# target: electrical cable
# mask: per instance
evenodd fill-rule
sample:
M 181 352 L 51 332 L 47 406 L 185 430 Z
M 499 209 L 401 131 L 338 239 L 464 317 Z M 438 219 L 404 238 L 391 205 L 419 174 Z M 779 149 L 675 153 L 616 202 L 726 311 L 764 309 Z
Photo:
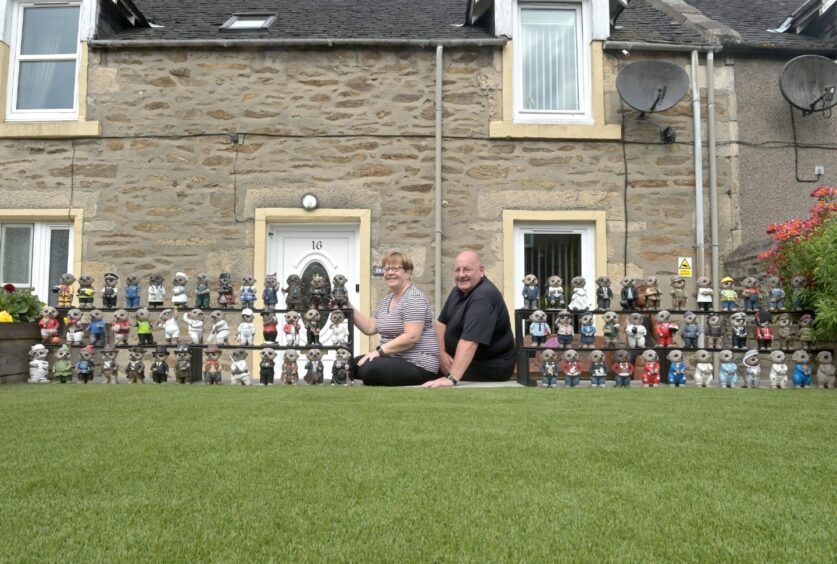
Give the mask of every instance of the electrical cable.
M 795 172 L 797 182 L 804 183 L 815 183 L 819 182 L 819 178 L 812 179 L 802 179 L 799 175 L 799 150 L 797 140 L 797 136 L 793 106 L 789 104 L 790 114 L 791 118 L 794 143 Z
M 620 113 L 620 137 L 623 161 L 624 176 L 623 195 L 624 244 L 623 255 L 623 276 L 627 278 L 628 250 L 629 226 L 629 211 L 627 194 L 628 192 L 628 165 L 626 153 L 625 126 L 625 113 L 626 111 L 624 102 L 620 96 L 621 115 Z M 619 72 L 621 72 L 621 59 L 617 57 L 617 64 Z

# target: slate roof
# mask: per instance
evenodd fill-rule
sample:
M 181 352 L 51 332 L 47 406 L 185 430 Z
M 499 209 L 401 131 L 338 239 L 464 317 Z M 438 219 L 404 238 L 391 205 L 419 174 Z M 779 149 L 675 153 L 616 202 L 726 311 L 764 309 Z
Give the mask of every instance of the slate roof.
M 633 0 L 621 13 L 616 22 L 616 29 L 611 31 L 610 41 L 640 42 L 666 44 L 705 45 L 711 43 L 692 27 L 678 23 L 668 16 L 650 5 L 644 0 Z
M 135 5 L 147 19 L 162 28 L 130 29 L 109 36 L 101 35 L 96 39 L 142 40 L 237 39 L 281 39 L 411 39 L 428 40 L 489 39 L 493 37 L 482 27 L 464 27 L 468 0 L 178 0 L 134 0 Z M 268 31 L 220 31 L 219 27 L 236 12 L 274 12 L 278 14 L 278 21 Z
M 766 30 L 778 27 L 798 8 L 803 4 L 804 0 L 684 0 L 690 5 L 699 10 L 703 15 L 728 27 L 740 35 L 740 40 L 724 39 L 725 51 L 770 49 L 801 51 L 826 50 L 837 52 L 837 44 L 831 41 L 823 41 L 811 36 L 801 35 L 791 32 L 773 33 Z

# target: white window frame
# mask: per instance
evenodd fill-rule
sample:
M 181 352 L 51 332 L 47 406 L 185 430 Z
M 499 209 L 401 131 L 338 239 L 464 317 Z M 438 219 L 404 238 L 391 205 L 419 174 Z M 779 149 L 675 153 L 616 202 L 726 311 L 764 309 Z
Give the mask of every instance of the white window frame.
M 248 12 L 234 13 L 225 23 L 221 25 L 219 29 L 226 31 L 251 31 L 268 30 L 275 22 L 278 16 L 274 13 Z M 237 25 L 241 22 L 255 22 L 262 20 L 258 25 Z
M 525 234 L 575 234 L 581 236 L 581 274 L 585 279 L 588 298 L 595 296 L 596 261 L 596 222 L 578 222 L 550 221 L 548 222 L 516 222 L 514 226 L 514 305 L 515 309 L 523 308 L 523 278 L 527 274 L 524 270 L 525 254 Z M 566 278 L 565 273 L 554 273 Z M 566 296 L 569 304 L 570 296 Z M 542 286 L 546 281 L 540 281 Z
M 74 262 L 74 237 L 75 233 L 74 224 L 70 222 L 31 222 L 5 221 L 0 224 L 0 261 L 2 258 L 5 244 L 4 231 L 6 226 L 29 226 L 33 229 L 30 245 L 30 279 L 24 287 L 31 287 L 43 302 L 47 302 L 50 289 L 56 281 L 49 280 L 49 248 L 52 232 L 58 230 L 68 230 L 68 254 L 67 263 L 61 272 L 71 272 Z M 12 282 L 18 284 L 12 281 L 1 280 L 0 283 Z M 40 257 L 46 257 L 47 260 L 36 260 Z
M 577 15 L 578 93 L 579 109 L 570 111 L 524 110 L 522 75 L 522 48 L 514 48 L 514 74 L 513 78 L 514 90 L 513 98 L 514 112 L 513 123 L 530 124 L 549 124 L 594 125 L 592 113 L 592 93 L 591 46 L 592 37 L 591 8 L 588 0 L 571 1 L 526 0 L 514 0 L 513 12 L 515 44 L 522 45 L 521 11 L 527 8 L 546 9 L 574 10 Z
M 71 121 L 77 120 L 79 116 L 78 108 L 79 104 L 79 73 L 81 54 L 80 40 L 82 36 L 82 29 L 85 23 L 84 19 L 86 15 L 82 2 L 67 2 L 36 1 L 30 2 L 13 3 L 13 8 L 11 22 L 9 72 L 6 115 L 6 122 L 20 121 L 37 122 Z M 16 109 L 18 92 L 19 67 L 21 61 L 75 61 L 75 78 L 73 86 L 73 109 L 36 109 L 22 110 Z M 20 56 L 20 50 L 22 37 L 23 17 L 24 9 L 34 7 L 79 7 L 79 28 L 77 32 L 76 50 L 74 54 L 46 55 L 34 55 Z

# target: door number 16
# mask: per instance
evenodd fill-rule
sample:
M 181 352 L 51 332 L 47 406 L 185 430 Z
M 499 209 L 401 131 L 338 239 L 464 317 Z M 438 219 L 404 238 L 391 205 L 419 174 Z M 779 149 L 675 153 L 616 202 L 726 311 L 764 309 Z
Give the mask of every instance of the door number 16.
M 319 241 L 311 241 L 312 245 L 312 250 L 322 250 L 323 246 L 323 242 L 321 240 Z

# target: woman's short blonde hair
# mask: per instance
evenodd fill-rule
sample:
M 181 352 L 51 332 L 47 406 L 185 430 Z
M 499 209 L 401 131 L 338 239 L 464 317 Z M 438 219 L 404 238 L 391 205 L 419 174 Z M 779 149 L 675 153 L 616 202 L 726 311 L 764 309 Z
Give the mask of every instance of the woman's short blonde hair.
M 405 271 L 413 271 L 414 266 L 412 261 L 406 254 L 396 251 L 390 251 L 383 257 L 382 264 L 384 266 L 399 266 L 403 267 Z

